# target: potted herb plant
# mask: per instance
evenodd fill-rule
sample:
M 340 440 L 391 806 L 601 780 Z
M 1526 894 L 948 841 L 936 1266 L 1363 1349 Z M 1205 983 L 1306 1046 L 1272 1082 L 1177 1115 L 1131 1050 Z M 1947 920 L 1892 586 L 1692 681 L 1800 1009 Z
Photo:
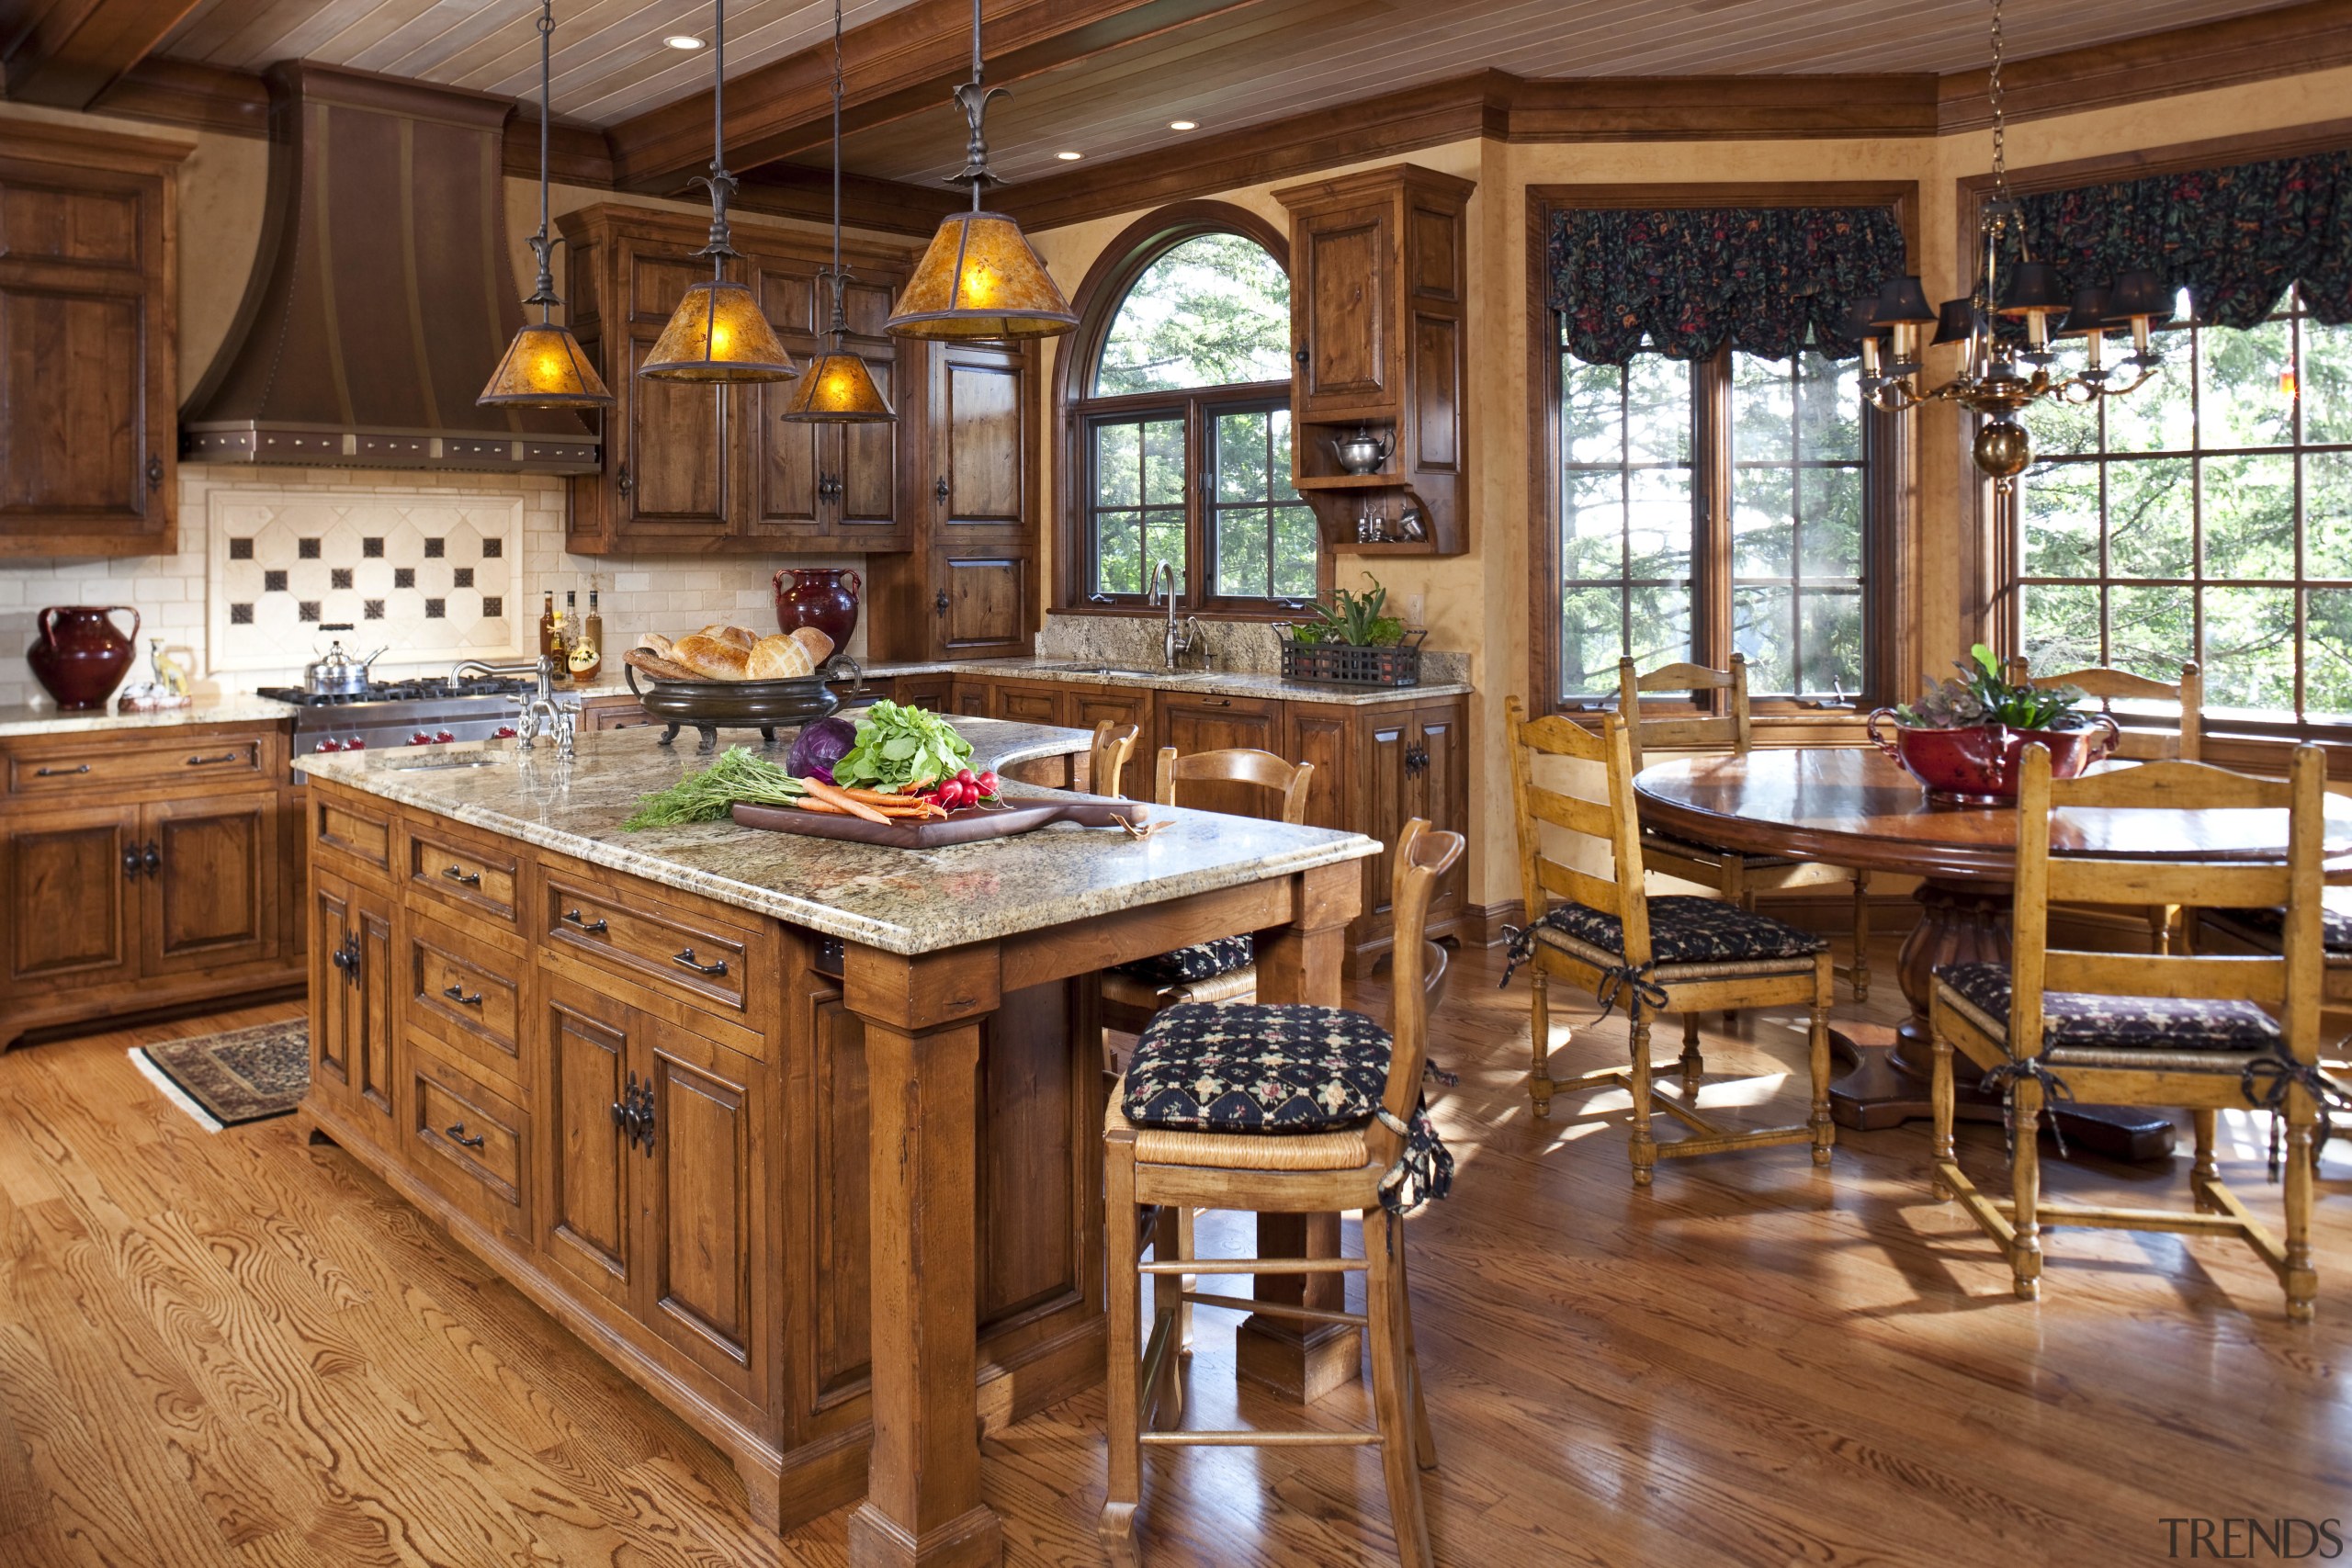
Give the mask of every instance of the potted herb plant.
M 1996 656 L 1984 644 L 1976 644 L 1969 660 L 1955 661 L 1962 677 L 1933 682 L 1917 703 L 1876 709 L 1867 720 L 1870 739 L 1926 786 L 1932 800 L 1950 805 L 2008 805 L 2015 801 L 2023 749 L 2030 744 L 2042 744 L 2050 752 L 2053 778 L 2074 778 L 2113 752 L 2120 730 L 2109 715 L 2081 711 L 2086 694 L 2072 686 L 2046 688 L 2007 681 Z M 1882 733 L 1882 720 L 1892 720 L 1893 734 Z
M 1313 620 L 1281 627 L 1283 671 L 1284 678 L 1345 683 L 1408 686 L 1418 684 L 1420 633 L 1408 633 L 1401 619 L 1386 613 L 1386 589 L 1367 571 L 1368 590 L 1361 594 L 1335 588 L 1329 602 L 1312 604 Z

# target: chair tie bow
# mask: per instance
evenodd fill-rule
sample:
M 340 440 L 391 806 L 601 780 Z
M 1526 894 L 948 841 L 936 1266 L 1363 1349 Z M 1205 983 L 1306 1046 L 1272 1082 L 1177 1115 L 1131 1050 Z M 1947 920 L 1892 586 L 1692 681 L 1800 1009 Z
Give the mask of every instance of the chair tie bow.
M 1618 964 L 1602 969 L 1602 982 L 1597 991 L 1600 1010 L 1593 1021 L 1603 1020 L 1623 996 L 1629 1021 L 1639 1025 L 1645 1006 L 1652 1012 L 1664 1012 L 1670 999 L 1668 992 L 1651 977 L 1656 965 L 1654 962 L 1638 965 Z
M 2267 1170 L 2268 1181 L 2278 1182 L 2281 1170 L 2281 1129 L 2290 1087 L 2301 1087 L 2312 1097 L 2316 1111 L 2318 1134 L 2314 1148 L 2326 1143 L 2335 1133 L 2330 1111 L 2338 1110 L 2352 1115 L 2352 1096 L 2312 1064 L 2276 1055 L 2262 1055 L 2249 1060 L 2241 1071 L 2241 1089 L 2251 1108 L 2271 1111 L 2272 1120 Z M 2257 1084 L 2267 1075 L 2267 1087 Z
M 1445 1199 L 1451 1192 L 1453 1162 L 1431 1126 L 1428 1124 L 1426 1108 L 1417 1110 L 1411 1122 L 1397 1117 L 1382 1105 L 1374 1111 L 1377 1122 L 1400 1137 L 1400 1147 L 1396 1159 L 1380 1179 L 1378 1190 L 1383 1208 L 1403 1219 L 1418 1213 L 1432 1201 Z
M 2075 1097 L 2070 1087 L 2038 1056 L 2010 1059 L 1983 1072 L 1980 1085 L 1986 1089 L 1999 1089 L 2002 1093 L 2006 1145 L 2013 1157 L 2015 1151 L 2015 1094 L 2018 1082 L 2029 1078 L 2041 1086 L 2045 1100 L 2053 1109 L 2050 1123 L 2061 1158 L 2070 1157 L 2054 1109 L 2059 1101 L 2074 1102 Z

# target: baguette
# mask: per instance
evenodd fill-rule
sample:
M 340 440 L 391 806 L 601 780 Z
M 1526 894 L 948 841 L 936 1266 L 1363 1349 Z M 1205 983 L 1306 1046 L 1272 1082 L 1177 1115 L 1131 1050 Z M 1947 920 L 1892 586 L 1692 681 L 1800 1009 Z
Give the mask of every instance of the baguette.
M 699 679 L 741 682 L 750 678 L 748 652 L 728 641 L 697 634 L 678 640 L 673 646 L 673 656 L 676 662 L 693 671 Z
M 805 649 L 812 668 L 822 665 L 834 650 L 836 646 L 831 637 L 820 629 L 811 626 L 802 626 L 788 634 L 791 639 Z
M 694 682 L 705 679 L 692 669 L 643 647 L 629 649 L 624 656 L 625 662 L 659 681 L 678 682 Z
M 806 648 L 793 637 L 778 635 L 760 639 L 748 656 L 749 677 L 755 680 L 777 680 L 804 678 L 813 673 L 814 664 Z

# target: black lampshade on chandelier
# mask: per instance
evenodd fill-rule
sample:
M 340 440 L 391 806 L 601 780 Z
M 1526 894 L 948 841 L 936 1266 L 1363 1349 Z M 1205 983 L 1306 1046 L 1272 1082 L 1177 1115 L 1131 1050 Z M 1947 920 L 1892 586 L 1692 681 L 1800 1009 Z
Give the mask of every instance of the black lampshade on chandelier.
M 1993 118 L 1994 188 L 1981 216 L 1972 294 L 1931 307 L 1917 276 L 1889 278 L 1873 297 L 1857 301 L 1846 323 L 1861 343 L 1863 394 L 1878 408 L 1893 412 L 1931 400 L 1954 402 L 1986 418 L 1974 441 L 1974 461 L 2004 494 L 2031 460 L 2030 438 L 2015 416 L 2036 400 L 2047 399 L 2077 406 L 2138 390 L 2163 365 L 2152 332 L 2174 314 L 2173 298 L 2154 269 L 2127 269 L 2109 283 L 2084 285 L 2068 298 L 2052 265 L 2034 260 L 2026 247 L 2021 211 L 2006 180 L 2002 0 L 1992 0 L 1989 97 Z M 1933 344 L 1965 344 L 1963 369 L 1950 381 L 1929 388 L 1921 381 L 1921 335 L 1929 328 Z M 2056 335 L 2085 339 L 2085 366 L 2071 376 L 2052 374 Z M 2107 333 L 2129 329 L 2133 349 L 2116 367 L 2104 363 Z M 2004 322 L 2022 324 L 2022 343 L 2014 330 L 2000 331 Z M 1888 334 L 1891 359 L 1883 355 L 1880 333 Z

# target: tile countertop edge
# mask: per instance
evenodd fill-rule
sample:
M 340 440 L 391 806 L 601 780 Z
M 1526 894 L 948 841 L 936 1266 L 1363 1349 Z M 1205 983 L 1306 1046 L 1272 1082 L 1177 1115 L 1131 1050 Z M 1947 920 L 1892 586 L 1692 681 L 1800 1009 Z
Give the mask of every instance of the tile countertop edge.
M 121 714 L 109 709 L 70 712 L 21 705 L 0 708 L 0 739 L 17 737 L 221 724 L 280 723 L 299 712 L 295 705 L 251 694 L 200 699 L 185 707 Z

